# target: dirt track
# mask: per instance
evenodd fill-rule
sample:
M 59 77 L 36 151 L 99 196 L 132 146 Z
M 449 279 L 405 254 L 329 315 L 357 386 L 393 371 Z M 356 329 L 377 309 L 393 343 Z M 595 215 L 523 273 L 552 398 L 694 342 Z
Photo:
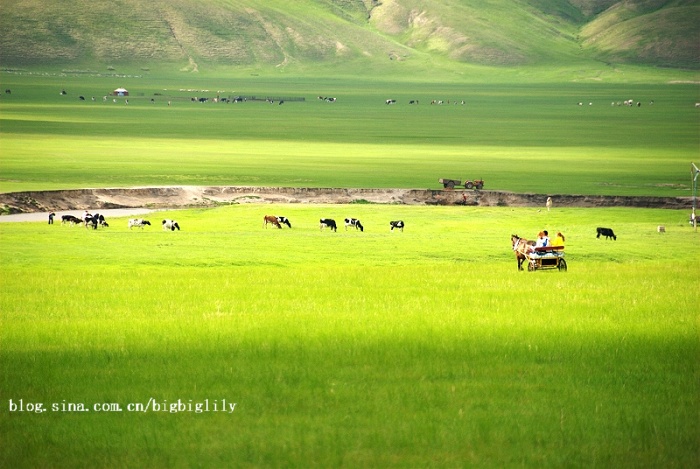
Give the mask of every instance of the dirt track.
M 356 189 L 223 186 L 179 186 L 175 187 L 157 187 L 106 189 L 91 189 L 25 192 L 0 194 L 0 214 L 11 214 L 56 211 L 131 208 L 180 208 L 213 206 L 227 204 L 258 203 L 299 203 L 340 204 L 364 202 L 384 204 L 497 206 L 544 207 L 547 197 L 551 195 L 555 207 L 609 207 L 616 206 L 679 209 L 691 208 L 693 200 L 689 197 L 646 197 L 565 195 L 549 194 L 522 194 L 494 191 L 441 190 L 419 189 Z

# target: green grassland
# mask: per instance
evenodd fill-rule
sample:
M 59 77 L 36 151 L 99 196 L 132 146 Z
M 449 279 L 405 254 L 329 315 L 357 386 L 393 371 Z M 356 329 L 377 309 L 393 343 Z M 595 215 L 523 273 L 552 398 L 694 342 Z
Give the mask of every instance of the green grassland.
M 530 208 L 417 207 L 386 205 L 236 205 L 166 213 L 178 220 L 183 231 L 163 232 L 157 222 L 165 213 L 150 216 L 155 226 L 129 231 L 125 219 L 111 219 L 109 228 L 96 230 L 41 223 L 1 223 L 0 370 L 0 466 L 7 467 L 634 467 L 692 467 L 698 458 L 698 305 L 698 236 L 687 224 L 686 211 L 617 208 L 599 209 L 556 208 L 549 213 Z M 543 228 L 566 233 L 568 271 L 517 272 L 508 237 L 513 233 L 528 237 Z M 169 412 L 178 401 L 236 402 L 233 413 Z M 348 216 L 361 218 L 366 231 L 319 231 L 318 218 Z M 265 213 L 285 214 L 292 220 L 293 229 L 261 228 Z M 45 403 L 45 413 L 9 411 L 9 400 Z M 126 404 L 152 400 L 167 411 L 129 412 Z M 595 239 L 597 225 L 614 226 L 618 241 Z M 95 413 L 93 403 L 120 403 L 123 412 Z M 389 232 L 388 220 L 405 219 L 405 232 Z M 60 411 L 70 403 L 86 403 L 87 412 Z M 656 233 L 658 224 L 666 225 L 667 234 Z
M 118 78 L 75 74 L 44 76 L 3 73 L 2 86 L 14 92 L 0 97 L 0 188 L 2 192 L 87 187 L 194 185 L 271 185 L 305 187 L 384 187 L 439 188 L 438 177 L 486 179 L 486 189 L 544 193 L 679 196 L 690 196 L 689 162 L 696 159 L 700 141 L 697 84 L 575 83 L 552 82 L 521 84 L 404 81 L 359 79 L 256 77 L 220 78 L 183 76 Z M 240 96 L 305 97 L 305 102 L 220 104 L 190 102 L 193 96 Z M 128 106 L 123 98 L 103 100 L 103 96 L 122 84 L 131 90 Z M 610 105 L 632 98 L 642 107 Z M 336 103 L 319 102 L 318 95 L 338 97 Z M 389 98 L 398 100 L 393 106 L 383 104 Z M 443 100 L 445 105 L 430 105 L 431 100 Z M 409 100 L 418 100 L 420 105 L 408 105 Z M 65 88 L 69 95 L 58 95 Z
M 153 226 L 129 232 L 126 219 L 110 219 L 110 228 L 96 230 L 41 223 L 0 223 L 0 466 L 5 467 L 592 467 L 691 467 L 698 459 L 698 235 L 687 224 L 689 210 L 536 208 L 294 204 L 290 205 L 235 205 L 167 213 L 180 222 L 183 231 L 163 232 L 159 212 L 150 216 Z M 666 72 L 648 70 L 627 80 L 606 71 L 601 82 L 571 82 L 572 69 L 531 81 L 527 69 L 495 71 L 492 79 L 447 76 L 443 69 L 432 79 L 368 75 L 364 78 L 185 74 L 125 76 L 71 73 L 2 72 L 0 82 L 13 93 L 0 95 L 0 192 L 95 187 L 201 185 L 438 188 L 438 177 L 485 178 L 486 188 L 538 193 L 690 196 L 689 162 L 695 161 L 700 143 L 697 84 L 670 84 Z M 531 237 L 542 228 L 566 233 L 568 271 L 517 272 L 509 235 Z M 192 104 L 190 97 L 217 94 L 306 97 L 303 103 Z M 169 412 L 170 404 L 206 401 L 237 403 L 233 413 Z M 320 217 L 360 217 L 367 230 L 319 231 Z M 262 229 L 263 214 L 288 215 L 294 229 Z M 44 413 L 9 411 L 21 399 L 50 409 Z M 151 401 L 169 411 L 130 412 L 126 405 Z M 132 91 L 129 102 L 101 98 L 119 85 Z M 614 227 L 618 241 L 595 239 L 595 226 Z M 94 403 L 119 403 L 122 412 L 95 412 Z M 406 232 L 389 232 L 388 221 L 405 219 Z M 630 98 L 643 104 L 632 108 L 609 105 Z M 88 405 L 87 412 L 61 411 L 76 402 Z M 317 101 L 317 95 L 338 97 L 334 104 Z M 451 100 L 449 105 L 429 105 L 431 99 Z

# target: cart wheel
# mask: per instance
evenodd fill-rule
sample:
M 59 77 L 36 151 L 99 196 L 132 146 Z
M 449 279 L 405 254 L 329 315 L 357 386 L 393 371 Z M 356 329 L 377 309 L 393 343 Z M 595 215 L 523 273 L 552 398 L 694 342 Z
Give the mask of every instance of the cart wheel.
M 465 186 L 468 189 L 472 189 L 473 187 L 473 183 L 470 181 L 471 182 L 467 182 Z
M 447 183 L 446 188 L 450 189 L 454 189 L 455 184 L 453 184 L 455 183 L 451 181 Z
M 483 188 L 483 184 L 477 184 L 476 189 L 481 190 Z
M 559 271 L 567 271 L 567 265 L 565 260 L 560 258 L 558 266 Z
M 533 270 L 534 272 L 536 267 L 534 263 L 530 262 L 528 262 L 528 271 L 532 272 Z

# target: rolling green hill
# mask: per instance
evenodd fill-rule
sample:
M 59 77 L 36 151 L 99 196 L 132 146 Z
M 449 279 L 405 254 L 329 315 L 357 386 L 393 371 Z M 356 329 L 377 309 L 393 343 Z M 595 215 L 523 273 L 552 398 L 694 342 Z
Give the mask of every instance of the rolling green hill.
M 0 23 L 0 65 L 6 68 L 44 65 L 105 66 L 127 64 L 148 67 L 165 66 L 194 71 L 206 66 L 267 67 L 302 69 L 319 65 L 351 70 L 364 65 L 370 69 L 397 62 L 447 68 L 463 64 L 519 66 L 598 61 L 699 69 L 700 7 L 695 0 L 568 0 L 517 0 L 489 1 L 443 0 L 428 2 L 420 0 L 258 0 L 123 0 L 116 2 L 101 0 L 2 0 Z

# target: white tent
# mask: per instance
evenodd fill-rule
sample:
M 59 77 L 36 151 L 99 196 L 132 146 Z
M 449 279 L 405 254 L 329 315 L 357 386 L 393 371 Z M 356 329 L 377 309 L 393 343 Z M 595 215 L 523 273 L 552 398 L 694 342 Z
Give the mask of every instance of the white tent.
M 113 95 L 118 96 L 129 96 L 129 91 L 124 88 L 118 88 L 113 91 Z

